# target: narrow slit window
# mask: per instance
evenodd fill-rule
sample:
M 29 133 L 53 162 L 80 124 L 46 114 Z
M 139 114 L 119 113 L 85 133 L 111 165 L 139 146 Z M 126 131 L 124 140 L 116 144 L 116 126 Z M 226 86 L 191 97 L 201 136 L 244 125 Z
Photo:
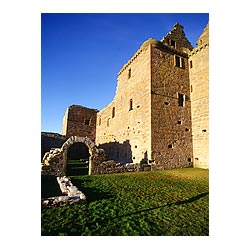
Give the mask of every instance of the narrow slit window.
M 101 117 L 99 117 L 99 126 L 101 126 Z
M 113 107 L 112 110 L 112 118 L 116 117 L 115 116 L 115 107 Z
M 184 107 L 184 95 L 179 93 L 178 94 L 178 104 L 179 106 Z
M 129 111 L 133 110 L 133 99 L 130 99 L 129 104 Z
M 131 77 L 131 67 L 128 71 L 128 79 L 132 78 Z
M 190 64 L 190 69 L 193 68 L 193 64 L 191 59 Z
M 109 127 L 110 123 L 110 118 L 108 118 L 107 123 L 107 127 Z

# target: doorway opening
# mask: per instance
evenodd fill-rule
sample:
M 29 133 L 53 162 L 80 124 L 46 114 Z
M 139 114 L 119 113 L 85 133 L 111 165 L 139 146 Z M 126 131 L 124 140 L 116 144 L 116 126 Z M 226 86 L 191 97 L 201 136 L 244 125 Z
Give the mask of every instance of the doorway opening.
M 90 156 L 89 149 L 84 143 L 79 142 L 72 144 L 68 149 L 67 156 L 66 175 L 68 176 L 87 175 L 88 175 L 89 171 L 89 160 Z

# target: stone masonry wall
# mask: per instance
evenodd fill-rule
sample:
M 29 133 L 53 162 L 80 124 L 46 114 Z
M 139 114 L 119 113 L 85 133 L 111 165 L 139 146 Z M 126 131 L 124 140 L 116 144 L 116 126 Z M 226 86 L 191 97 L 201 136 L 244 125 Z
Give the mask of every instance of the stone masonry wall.
M 105 150 L 108 158 L 123 163 L 138 163 L 148 155 L 150 154 L 151 148 L 151 116 L 150 109 L 151 105 L 150 92 L 150 49 L 149 42 L 145 42 L 130 60 L 126 63 L 118 74 L 118 80 L 116 94 L 112 102 L 97 114 L 96 144 Z
M 181 49 L 179 45 L 178 34 L 175 34 L 174 39 L 176 46 L 176 48 L 167 44 L 158 43 L 152 47 L 152 130 L 152 158 L 156 165 L 160 164 L 168 167 L 169 168 L 192 167 L 193 156 L 192 153 L 191 120 L 191 108 L 189 82 L 188 59 L 188 54 L 184 52 L 189 49 L 187 48 Z M 176 55 L 181 59 L 181 65 L 176 66 Z M 184 36 L 182 30 L 179 30 L 180 36 Z M 182 98 L 178 97 L 181 93 Z
M 66 140 L 66 137 L 57 133 L 47 132 L 42 132 L 41 135 L 41 161 L 46 152 L 48 152 L 53 148 L 57 148 L 61 147 Z
M 88 147 L 90 155 L 89 160 L 89 175 L 93 174 L 92 173 L 92 169 L 95 170 L 102 162 L 107 160 L 106 157 L 104 150 L 100 149 L 98 149 L 93 141 L 86 137 L 71 136 L 60 148 L 56 148 L 52 149 L 48 152 L 46 152 L 43 158 L 41 165 L 41 173 L 45 175 L 53 175 L 61 177 L 66 175 L 67 159 L 68 148 L 75 143 L 83 143 Z
M 92 109 L 77 105 L 71 105 L 67 110 L 63 119 L 63 134 L 68 138 L 72 136 L 76 136 L 83 137 L 87 136 L 89 138 L 93 141 L 95 141 L 96 133 L 96 115 L 98 111 L 99 110 L 93 109 Z
M 193 145 L 194 163 L 194 167 L 207 168 L 209 167 L 209 83 L 208 85 L 209 79 L 209 26 L 207 26 L 197 42 L 197 46 L 190 54 L 189 60 L 190 74 L 191 96 L 192 123 Z

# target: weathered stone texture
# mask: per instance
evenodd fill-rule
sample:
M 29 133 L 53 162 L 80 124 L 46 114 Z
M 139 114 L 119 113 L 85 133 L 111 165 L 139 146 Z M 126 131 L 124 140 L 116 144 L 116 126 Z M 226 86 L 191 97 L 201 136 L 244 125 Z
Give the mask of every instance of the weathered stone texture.
M 175 42 L 176 48 L 172 48 L 166 44 L 165 46 L 152 46 L 152 95 L 151 99 L 152 111 L 152 158 L 155 162 L 155 164 L 161 164 L 170 168 L 188 167 L 192 166 L 192 149 L 191 126 L 191 108 L 189 82 L 188 59 L 188 54 L 183 52 L 182 47 L 177 43 L 180 41 L 176 33 L 175 38 Z M 176 55 L 180 57 L 182 61 L 182 67 L 176 66 L 175 59 Z M 178 94 L 183 95 L 183 106 L 179 105 L 180 100 Z M 183 33 L 179 31 L 180 36 L 183 37 Z M 165 41 L 168 37 L 166 35 Z
M 96 115 L 98 111 L 99 110 L 93 109 L 92 109 L 77 105 L 71 105 L 66 111 L 63 120 L 62 133 L 68 138 L 72 136 L 86 137 L 86 136 L 92 140 L 95 141 L 96 133 Z
M 112 102 L 105 108 L 98 113 L 97 118 L 96 143 L 100 148 L 104 148 L 107 155 L 110 159 L 123 163 L 140 162 L 144 157 L 144 155 L 150 153 L 151 149 L 150 141 L 151 139 L 151 118 L 150 108 L 151 104 L 150 95 L 150 50 L 149 43 L 145 42 L 141 47 L 121 70 L 118 75 L 118 81 L 116 94 Z
M 60 206 L 82 202 L 86 202 L 86 197 L 82 192 L 78 190 L 76 186 L 73 185 L 69 178 L 67 178 L 64 176 L 62 177 L 57 177 L 57 181 L 61 190 L 64 195 L 60 196 L 51 197 L 42 199 L 41 201 L 42 203 L 42 207 L 53 207 Z
M 197 46 L 190 54 L 189 61 L 189 65 L 193 67 L 190 70 L 190 84 L 192 92 L 191 93 L 192 126 L 193 143 L 194 165 L 195 167 L 208 168 L 209 164 L 209 84 L 208 86 L 209 78 L 209 26 L 207 26 L 197 42 Z
M 47 132 L 42 132 L 41 135 L 41 160 L 47 151 L 48 152 L 52 149 L 61 147 L 66 140 L 66 137 L 57 133 Z
M 176 23 L 171 31 L 160 41 L 149 38 L 121 69 L 118 75 L 116 94 L 113 100 L 100 112 L 92 111 L 93 118 L 86 118 L 87 108 L 75 106 L 69 108 L 65 115 L 63 129 L 67 137 L 73 135 L 90 137 L 100 149 L 104 149 L 108 159 L 120 163 L 121 165 L 103 164 L 99 170 L 94 169 L 92 173 L 127 171 L 123 166 L 127 163 L 138 164 L 151 164 L 151 169 L 166 169 L 188 167 L 208 167 L 208 35 L 208 25 L 196 44 L 198 46 L 194 49 L 186 37 L 182 26 Z M 87 126 L 84 119 L 93 119 L 93 127 Z
M 56 148 L 51 150 L 44 155 L 41 165 L 41 170 L 42 174 L 47 175 L 53 175 L 61 177 L 66 175 L 67 159 L 67 154 L 69 147 L 75 143 L 83 143 L 88 147 L 90 155 L 89 160 L 89 175 L 91 175 L 91 171 L 97 167 L 104 161 L 106 161 L 106 156 L 104 150 L 100 149 L 98 149 L 95 145 L 93 141 L 86 137 L 71 136 L 62 146 L 61 148 Z

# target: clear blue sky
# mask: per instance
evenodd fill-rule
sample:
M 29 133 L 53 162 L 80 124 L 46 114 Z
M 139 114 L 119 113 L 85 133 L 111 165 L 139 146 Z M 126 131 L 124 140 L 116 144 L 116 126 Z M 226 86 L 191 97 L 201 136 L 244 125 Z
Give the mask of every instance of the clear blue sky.
M 191 43 L 194 47 L 197 40 L 208 22 L 209 16 L 207 13 L 199 14 L 119 14 L 47 14 L 45 13 L 41 15 L 41 75 L 42 79 L 41 86 L 41 111 L 42 131 L 61 133 L 63 116 L 68 106 L 75 104 L 97 109 L 101 110 L 114 98 L 117 81 L 117 74 L 121 68 L 139 48 L 141 44 L 149 38 L 160 40 L 164 36 L 172 29 L 174 24 L 177 22 L 184 26 L 184 32 Z

